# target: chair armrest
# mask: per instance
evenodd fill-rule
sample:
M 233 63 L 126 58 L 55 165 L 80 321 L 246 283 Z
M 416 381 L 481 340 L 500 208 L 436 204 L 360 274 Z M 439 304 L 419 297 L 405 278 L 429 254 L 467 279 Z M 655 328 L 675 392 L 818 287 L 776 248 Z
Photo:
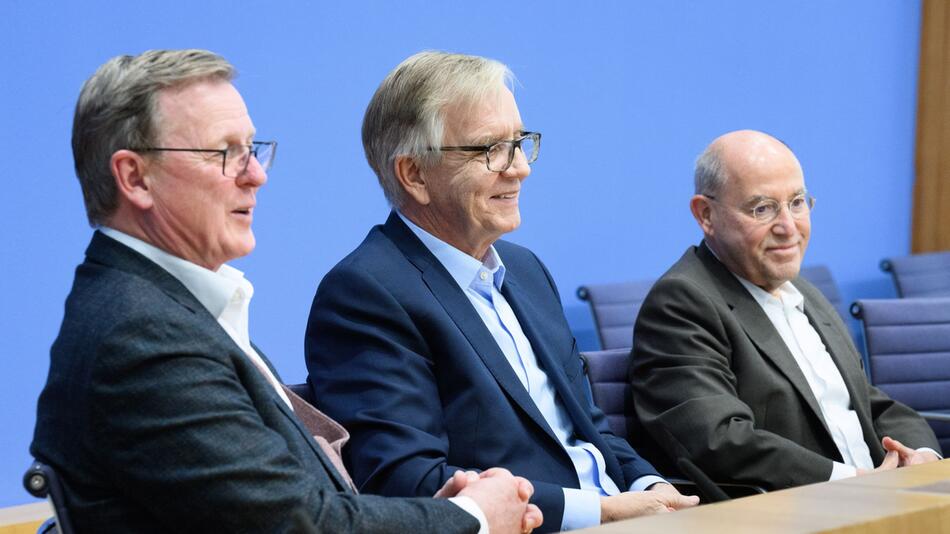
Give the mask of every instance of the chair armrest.
M 919 411 L 918 414 L 925 419 L 929 420 L 936 421 L 950 422 L 950 412 L 926 411 Z

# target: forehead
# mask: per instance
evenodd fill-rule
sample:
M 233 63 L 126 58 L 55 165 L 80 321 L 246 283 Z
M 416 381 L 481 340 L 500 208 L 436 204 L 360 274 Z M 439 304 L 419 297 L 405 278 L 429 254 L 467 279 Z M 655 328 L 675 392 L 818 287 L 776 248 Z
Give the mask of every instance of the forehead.
M 447 106 L 444 113 L 445 133 L 444 137 L 448 141 L 458 141 L 463 138 L 465 142 L 479 142 L 508 136 L 523 128 L 519 111 L 512 92 L 503 85 L 496 90 L 486 92 L 482 97 L 470 102 L 462 102 Z
M 205 80 L 165 89 L 158 93 L 158 124 L 161 138 L 202 143 L 226 142 L 243 142 L 248 136 L 253 137 L 254 129 L 245 104 L 237 90 L 230 82 L 223 80 Z
M 726 194 L 743 199 L 758 197 L 766 197 L 782 199 L 795 195 L 805 189 L 803 172 L 797 158 L 784 145 L 751 148 L 747 151 L 734 154 L 727 162 L 728 177 L 724 185 Z

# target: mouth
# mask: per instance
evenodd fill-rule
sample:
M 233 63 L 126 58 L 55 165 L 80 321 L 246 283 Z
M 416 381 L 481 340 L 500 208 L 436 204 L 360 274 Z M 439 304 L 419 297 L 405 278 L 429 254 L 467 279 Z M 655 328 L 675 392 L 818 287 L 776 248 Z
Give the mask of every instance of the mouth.
M 519 191 L 504 193 L 490 197 L 491 199 L 504 200 L 514 200 L 518 199 Z
M 771 246 L 766 248 L 766 253 L 785 254 L 789 254 L 797 252 L 799 250 L 798 243 L 790 243 L 788 244 Z
M 251 218 L 253 211 L 253 206 L 245 207 L 236 209 L 231 211 L 232 214 L 244 218 Z

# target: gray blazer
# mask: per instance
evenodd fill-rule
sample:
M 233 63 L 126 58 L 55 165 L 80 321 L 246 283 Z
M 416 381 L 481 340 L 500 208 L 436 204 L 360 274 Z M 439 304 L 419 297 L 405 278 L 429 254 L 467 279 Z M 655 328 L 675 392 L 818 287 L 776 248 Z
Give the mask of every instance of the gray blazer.
M 161 532 L 178 531 L 267 532 L 305 531 L 329 532 L 477 532 L 478 521 L 448 501 L 431 499 L 388 499 L 350 494 L 345 483 L 304 427 L 251 362 L 200 303 L 174 277 L 138 253 L 96 231 L 76 274 L 59 334 L 52 348 L 48 381 L 39 399 L 36 430 L 30 450 L 36 458 L 55 467 L 64 483 L 73 524 L 81 532 Z
M 829 480 L 833 462 L 842 460 L 821 414 L 819 406 L 798 365 L 759 304 L 703 243 L 686 251 L 682 258 L 658 281 L 645 300 L 636 322 L 630 375 L 637 419 L 671 460 L 685 455 L 717 481 L 751 483 L 771 490 Z M 931 428 L 911 408 L 891 399 L 869 383 L 859 354 L 835 309 L 811 284 L 798 277 L 792 283 L 804 296 L 806 314 L 841 372 L 876 466 L 886 454 L 879 440 L 887 434 L 909 446 L 940 449 Z

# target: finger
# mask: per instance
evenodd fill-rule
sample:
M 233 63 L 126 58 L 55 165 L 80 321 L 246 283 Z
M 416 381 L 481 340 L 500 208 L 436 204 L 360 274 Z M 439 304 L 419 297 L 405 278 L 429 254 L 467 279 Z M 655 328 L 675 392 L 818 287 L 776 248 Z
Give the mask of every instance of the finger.
M 519 496 L 522 500 L 526 501 L 530 499 L 534 492 L 533 484 L 529 481 L 521 477 L 516 477 L 518 484 L 518 492 Z
M 900 456 L 897 451 L 891 449 L 886 455 L 879 469 L 893 469 L 898 467 Z
M 499 467 L 493 467 L 482 472 L 481 475 L 482 478 L 502 477 L 507 476 L 512 476 L 510 472 L 507 469 Z
M 523 519 L 522 526 L 522 531 L 526 533 L 536 528 L 540 527 L 543 522 L 543 515 L 540 509 L 535 505 L 529 504 L 526 509 Z

